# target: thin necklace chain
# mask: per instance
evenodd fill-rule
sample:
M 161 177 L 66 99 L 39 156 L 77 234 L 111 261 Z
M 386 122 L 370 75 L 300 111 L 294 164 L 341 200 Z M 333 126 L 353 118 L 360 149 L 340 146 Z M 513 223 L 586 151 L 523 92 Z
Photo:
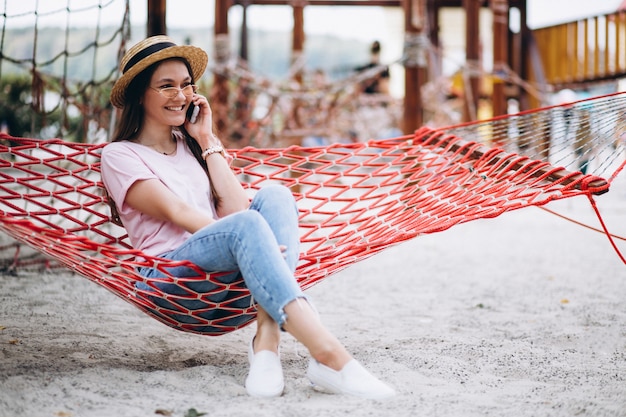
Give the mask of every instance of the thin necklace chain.
M 137 142 L 140 144 L 144 146 L 149 147 L 160 153 L 164 154 L 162 155 L 170 156 L 176 152 L 177 148 L 176 146 L 172 151 L 168 153 L 160 150 L 156 148 L 156 145 L 148 144 L 144 144 L 140 142 Z
M 159 151 L 154 145 L 145 145 L 151 147 L 156 151 L 163 154 L 164 155 L 169 156 L 175 153 L 176 152 L 176 148 L 172 151 L 168 153 L 163 151 Z

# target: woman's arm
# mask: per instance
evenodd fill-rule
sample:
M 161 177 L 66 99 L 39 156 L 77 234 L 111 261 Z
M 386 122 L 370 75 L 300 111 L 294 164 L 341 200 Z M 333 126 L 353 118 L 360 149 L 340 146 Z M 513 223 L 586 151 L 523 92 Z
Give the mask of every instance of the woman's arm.
M 241 184 L 235 175 L 226 159 L 220 153 L 215 153 L 205 157 L 211 178 L 211 186 L 214 187 L 221 200 L 217 210 L 218 217 L 223 217 L 229 214 L 247 209 L 249 205 L 249 200 Z
M 182 199 L 168 189 L 162 182 L 157 179 L 137 180 L 129 189 L 126 194 L 125 202 L 135 209 L 155 218 L 166 221 L 172 222 L 185 230 L 192 233 L 216 221 L 209 214 L 194 208 L 185 203 Z
M 217 212 L 218 217 L 223 217 L 229 214 L 247 209 L 249 204 L 249 200 L 243 188 L 225 158 L 219 153 L 213 153 L 205 157 L 210 175 L 211 179 L 211 185 L 215 190 L 221 199 Z M 192 123 L 188 121 L 185 124 L 185 128 L 190 135 L 197 141 L 201 149 L 204 150 L 214 146 L 221 146 L 221 142 L 213 133 L 213 125 L 212 112 L 207 99 L 203 96 L 195 93 L 191 102 L 200 109 L 196 122 Z

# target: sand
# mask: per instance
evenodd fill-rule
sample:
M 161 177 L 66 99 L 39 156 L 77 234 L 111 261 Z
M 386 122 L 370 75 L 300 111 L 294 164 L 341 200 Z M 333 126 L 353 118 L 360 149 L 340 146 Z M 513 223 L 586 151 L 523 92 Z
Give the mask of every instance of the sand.
M 22 271 L 16 276 L 0 275 L 0 417 L 76 417 L 193 416 L 195 411 L 210 416 L 465 416 L 626 416 L 626 267 L 612 248 L 606 236 L 567 221 L 533 206 L 490 219 L 474 221 L 403 243 L 332 276 L 309 290 L 325 322 L 360 362 L 399 391 L 391 400 L 375 401 L 321 393 L 312 390 L 304 374 L 308 359 L 305 349 L 286 334 L 281 347 L 287 389 L 281 398 L 261 399 L 247 397 L 243 384 L 247 371 L 247 346 L 254 331 L 254 325 L 224 336 L 209 337 L 183 333 L 163 325 L 97 285 L 69 272 L 38 273 Z M 619 177 L 609 193 L 595 199 L 611 232 L 626 237 L 626 185 Z M 549 208 L 593 226 L 598 224 L 587 198 L 576 198 L 550 203 Z M 617 241 L 621 251 L 626 253 L 626 243 Z

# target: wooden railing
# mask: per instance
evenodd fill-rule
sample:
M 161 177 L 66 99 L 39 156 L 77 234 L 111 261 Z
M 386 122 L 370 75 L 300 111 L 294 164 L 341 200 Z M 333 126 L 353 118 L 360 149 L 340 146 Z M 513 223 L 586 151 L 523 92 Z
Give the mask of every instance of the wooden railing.
M 539 57 L 542 63 L 539 67 L 534 63 L 530 63 L 531 67 L 530 72 L 534 81 L 559 87 L 563 87 L 590 82 L 614 79 L 626 76 L 626 11 L 619 12 L 539 29 L 533 30 L 534 45 L 537 49 L 538 54 L 531 54 Z M 538 73 L 538 68 L 542 68 L 543 74 Z

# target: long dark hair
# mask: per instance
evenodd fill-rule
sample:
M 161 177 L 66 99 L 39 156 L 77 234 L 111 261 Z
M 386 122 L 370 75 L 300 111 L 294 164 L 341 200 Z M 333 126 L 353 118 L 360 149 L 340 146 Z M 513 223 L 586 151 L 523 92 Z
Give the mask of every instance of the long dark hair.
M 112 137 L 111 142 L 117 142 L 125 140 L 132 140 L 137 138 L 144 123 L 145 113 L 141 100 L 149 86 L 152 77 L 157 68 L 164 61 L 160 61 L 151 65 L 136 76 L 129 84 L 125 92 L 125 104 L 121 112 L 116 128 Z M 206 161 L 202 157 L 202 150 L 196 140 L 188 134 L 183 125 L 175 128 L 174 133 L 179 132 L 184 139 L 186 144 L 208 177 L 214 206 L 217 210 L 221 202 L 221 198 L 215 190 L 211 178 Z M 117 210 L 112 200 L 107 195 L 107 199 L 111 207 L 113 220 L 121 223 Z M 169 58 L 182 62 L 186 65 L 188 72 L 192 78 L 191 82 L 195 83 L 193 76 L 193 72 L 189 64 L 185 59 L 179 58 Z

